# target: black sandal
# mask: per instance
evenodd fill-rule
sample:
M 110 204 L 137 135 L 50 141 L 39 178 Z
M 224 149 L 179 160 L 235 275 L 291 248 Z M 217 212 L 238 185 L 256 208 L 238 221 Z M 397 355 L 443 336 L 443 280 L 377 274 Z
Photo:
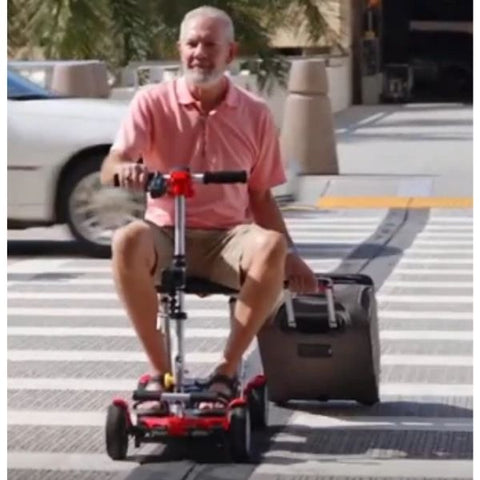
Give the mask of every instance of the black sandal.
M 156 401 L 152 400 L 139 400 L 134 405 L 134 409 L 137 410 L 137 415 L 149 416 L 160 415 L 164 415 L 168 413 L 169 409 L 168 403 L 160 400 Z M 137 391 L 151 391 L 158 392 L 159 394 L 165 391 L 164 386 L 164 374 L 158 374 L 154 375 L 146 374 L 139 379 L 137 386 Z M 139 405 L 142 408 L 138 409 Z
M 215 373 L 205 382 L 200 385 L 207 390 L 214 384 L 220 384 L 226 386 L 230 390 L 228 394 L 223 392 L 211 391 L 217 395 L 216 400 L 202 402 L 200 403 L 212 405 L 211 407 L 200 408 L 201 411 L 205 411 L 206 414 L 210 414 L 215 411 L 223 412 L 230 402 L 237 396 L 239 383 L 236 377 L 233 378 L 223 374 Z M 222 406 L 216 407 L 219 403 Z

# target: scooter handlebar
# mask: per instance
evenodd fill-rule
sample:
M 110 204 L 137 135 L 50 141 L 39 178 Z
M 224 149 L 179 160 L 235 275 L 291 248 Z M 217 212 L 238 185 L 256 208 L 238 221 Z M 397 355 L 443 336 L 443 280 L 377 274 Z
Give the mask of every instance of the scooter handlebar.
M 245 170 L 235 171 L 228 171 L 207 171 L 203 173 L 192 175 L 192 179 L 201 183 L 207 184 L 212 183 L 220 184 L 221 183 L 247 183 L 247 173 Z M 119 187 L 120 185 L 118 174 L 114 174 L 113 181 L 114 187 Z M 148 186 L 155 176 L 155 173 L 149 173 L 146 185 Z M 163 175 L 164 178 L 168 178 L 170 175 Z
M 222 171 L 214 172 L 208 171 L 203 174 L 203 184 L 214 183 L 246 183 L 247 179 L 247 171 Z

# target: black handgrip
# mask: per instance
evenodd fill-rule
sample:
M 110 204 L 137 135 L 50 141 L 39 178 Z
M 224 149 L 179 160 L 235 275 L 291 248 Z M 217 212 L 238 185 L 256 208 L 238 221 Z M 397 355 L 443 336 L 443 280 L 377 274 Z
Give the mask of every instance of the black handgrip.
M 327 273 L 323 275 L 321 274 L 316 274 L 317 277 L 329 278 L 336 284 L 355 284 L 367 286 L 374 286 L 373 280 L 370 276 L 363 274 L 353 274 L 331 273 Z
M 220 171 L 216 172 L 204 172 L 204 184 L 213 183 L 246 183 L 247 179 L 247 171 Z

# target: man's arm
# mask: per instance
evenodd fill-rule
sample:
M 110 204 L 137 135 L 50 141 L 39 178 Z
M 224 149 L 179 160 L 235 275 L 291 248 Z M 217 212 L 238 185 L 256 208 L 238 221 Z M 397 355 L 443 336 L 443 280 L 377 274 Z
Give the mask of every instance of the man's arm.
M 250 201 L 252 213 L 257 224 L 261 227 L 279 232 L 285 235 L 289 249 L 285 266 L 285 277 L 289 283 L 289 289 L 295 292 L 312 293 L 318 292 L 318 283 L 314 273 L 311 269 L 300 257 L 289 234 L 281 212 L 270 190 L 260 192 L 250 190 Z
M 285 235 L 288 244 L 289 250 L 294 251 L 294 244 L 290 236 L 282 215 L 275 199 L 272 194 L 270 189 L 263 191 L 256 191 L 250 190 L 250 205 L 255 222 L 260 226 L 264 228 L 276 231 Z
M 125 158 L 118 152 L 111 150 L 107 156 L 104 160 L 102 164 L 100 174 L 100 178 L 102 185 L 108 186 L 113 185 L 113 179 L 114 175 L 118 172 L 118 166 L 124 163 L 131 161 Z

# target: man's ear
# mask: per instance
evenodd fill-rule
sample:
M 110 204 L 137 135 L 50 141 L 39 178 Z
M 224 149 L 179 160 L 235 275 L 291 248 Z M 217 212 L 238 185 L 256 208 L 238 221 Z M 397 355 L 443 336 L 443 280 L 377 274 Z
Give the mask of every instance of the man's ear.
M 227 59 L 227 63 L 229 64 L 237 57 L 239 49 L 239 44 L 236 42 L 231 42 L 230 45 L 229 54 Z

